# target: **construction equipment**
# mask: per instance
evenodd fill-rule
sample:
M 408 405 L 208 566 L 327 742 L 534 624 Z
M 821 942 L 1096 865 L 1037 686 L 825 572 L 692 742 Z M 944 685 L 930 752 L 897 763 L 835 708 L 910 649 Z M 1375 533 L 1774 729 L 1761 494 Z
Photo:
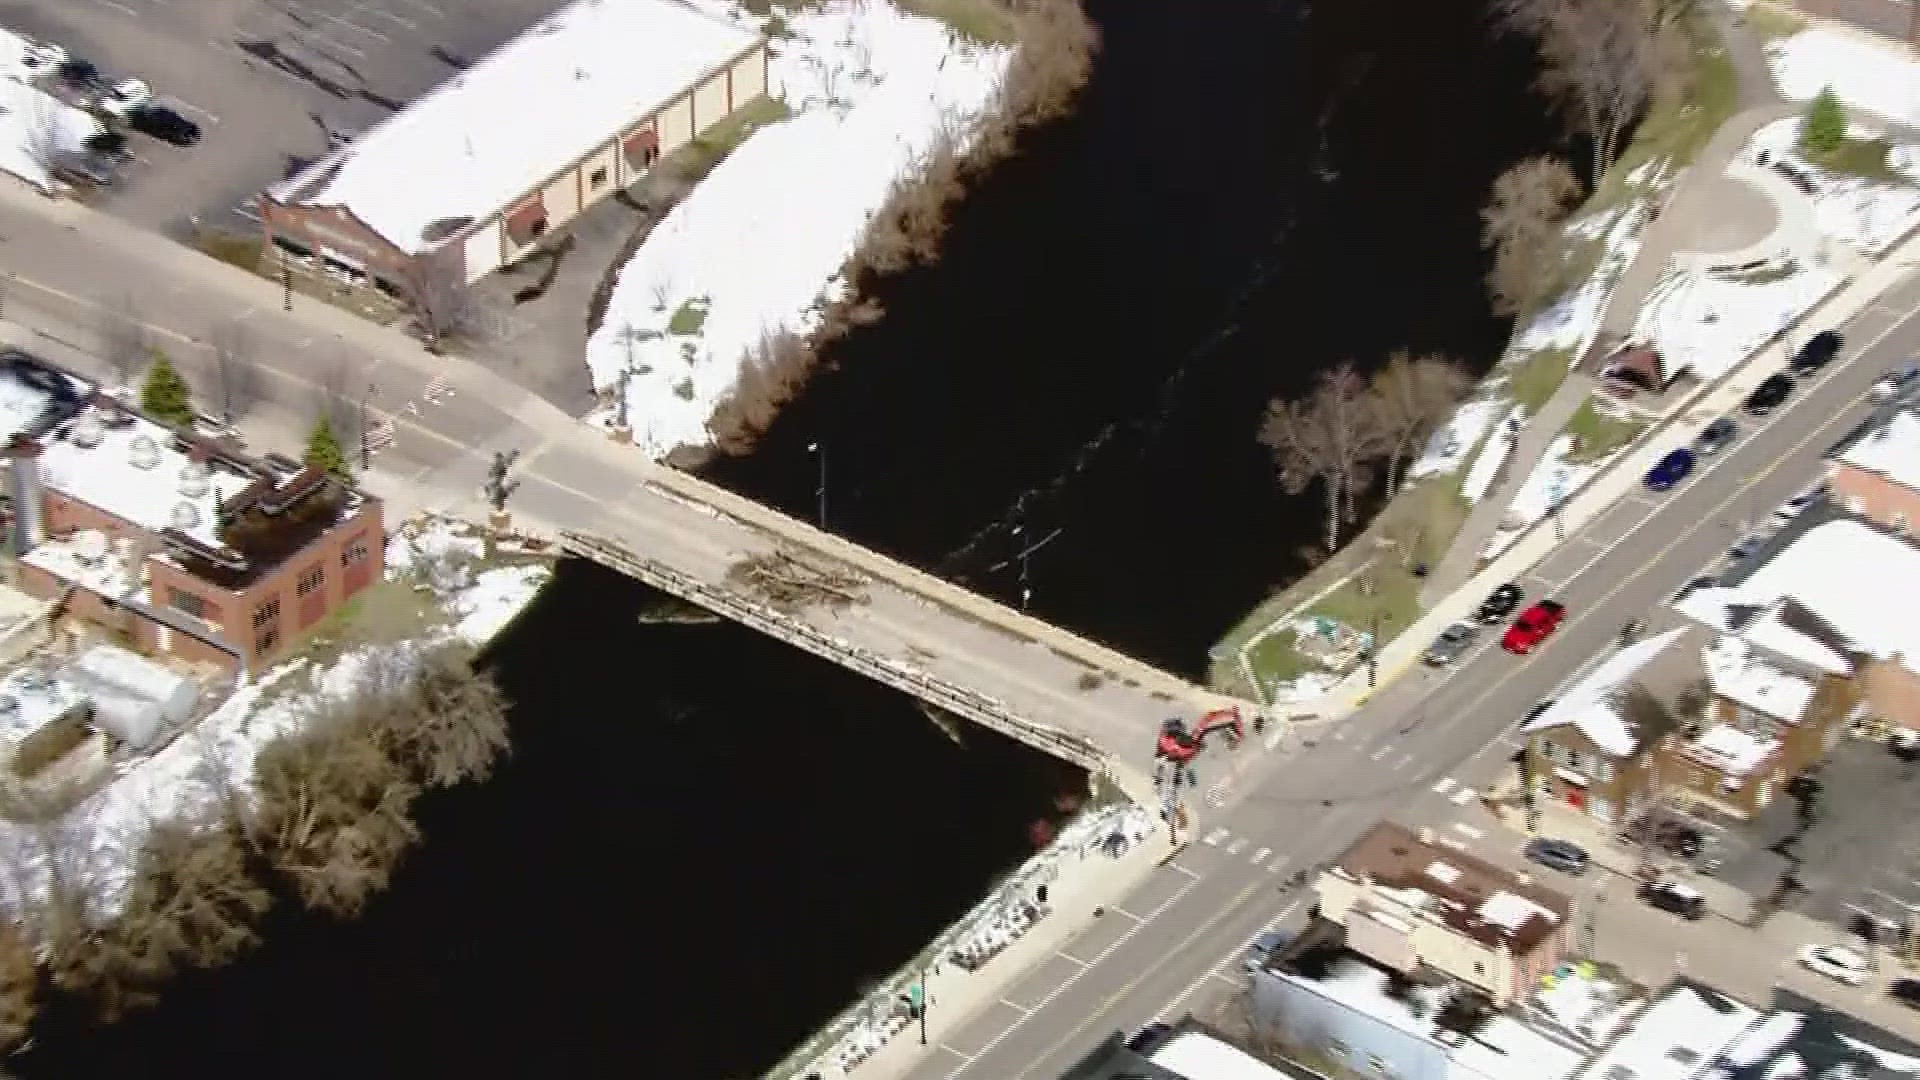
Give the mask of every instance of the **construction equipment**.
M 1225 732 L 1232 746 L 1237 746 L 1245 737 L 1245 726 L 1238 707 L 1210 711 L 1203 717 L 1196 729 L 1190 730 L 1182 719 L 1175 717 L 1164 722 L 1157 743 L 1156 756 L 1179 765 L 1185 765 L 1204 749 L 1208 737 L 1217 732 Z

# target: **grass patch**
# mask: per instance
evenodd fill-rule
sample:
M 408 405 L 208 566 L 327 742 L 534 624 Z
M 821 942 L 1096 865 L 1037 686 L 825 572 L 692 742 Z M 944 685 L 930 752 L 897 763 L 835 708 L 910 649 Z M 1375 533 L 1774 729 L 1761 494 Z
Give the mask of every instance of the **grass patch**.
M 1018 25 L 1011 11 L 1001 0 L 896 0 L 902 10 L 940 21 L 962 38 L 980 45 L 1013 45 L 1018 43 Z
M 263 246 L 258 238 L 221 230 L 201 230 L 194 238 L 193 246 L 202 253 L 216 259 L 252 273 L 259 271 L 263 257 Z
M 704 177 L 721 161 L 760 127 L 786 119 L 791 114 L 785 103 L 778 99 L 762 95 L 747 103 L 714 127 L 704 132 L 674 152 L 668 164 L 673 171 L 685 179 L 696 182 Z
M 1304 615 L 1329 617 L 1362 632 L 1370 630 L 1373 618 L 1380 619 L 1380 644 L 1390 641 L 1401 630 L 1411 624 L 1420 613 L 1419 592 L 1421 581 L 1399 562 L 1389 559 L 1377 560 L 1370 573 L 1364 572 L 1340 586 L 1308 608 Z M 1370 576 L 1371 588 L 1366 587 Z
M 1321 669 L 1296 651 L 1297 634 L 1291 629 L 1283 629 L 1263 637 L 1247 651 L 1248 664 L 1263 687 L 1290 682 L 1300 676 Z
M 1688 164 L 1736 109 L 1739 89 L 1737 71 L 1709 17 L 1702 13 L 1689 17 L 1683 27 L 1688 40 L 1686 72 L 1658 93 L 1633 139 L 1604 178 L 1587 209 L 1616 206 L 1635 195 L 1626 178 L 1645 163 L 1665 158 L 1675 169 Z
M 1570 351 L 1556 348 L 1533 352 L 1517 366 L 1510 377 L 1509 391 L 1516 402 L 1525 406 L 1530 414 L 1538 412 L 1553 395 L 1564 381 L 1570 366 Z
M 1906 177 L 1892 168 L 1888 162 L 1890 143 L 1885 138 L 1857 139 L 1849 137 L 1843 140 L 1840 146 L 1828 153 L 1818 153 L 1804 147 L 1798 151 L 1810 161 L 1829 171 L 1882 182 L 1905 184 L 1909 182 Z
M 1790 37 L 1806 29 L 1806 20 L 1796 12 L 1763 0 L 1759 0 L 1748 7 L 1742 17 L 1744 24 L 1764 41 L 1771 41 Z
M 1577 444 L 1569 456 L 1572 461 L 1586 463 L 1597 461 L 1631 443 L 1648 426 L 1642 421 L 1613 416 L 1599 409 L 1590 397 L 1575 413 L 1564 430 L 1575 438 Z
M 666 332 L 675 335 L 696 335 L 701 333 L 709 312 L 710 298 L 702 296 L 686 299 L 670 316 Z
M 294 646 L 294 652 L 321 666 L 334 664 L 341 656 L 357 648 L 389 645 L 405 640 L 418 638 L 446 622 L 446 612 L 433 592 L 415 588 L 405 580 L 382 580 L 371 583 L 313 627 Z

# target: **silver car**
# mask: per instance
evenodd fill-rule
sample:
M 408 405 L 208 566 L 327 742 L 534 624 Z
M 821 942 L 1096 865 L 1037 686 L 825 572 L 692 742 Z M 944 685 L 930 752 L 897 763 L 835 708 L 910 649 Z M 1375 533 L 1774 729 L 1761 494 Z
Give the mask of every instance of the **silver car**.
M 1477 636 L 1478 627 L 1466 622 L 1455 622 L 1444 630 L 1433 642 L 1423 656 L 1423 661 L 1430 666 L 1441 667 L 1453 664 L 1470 648 Z

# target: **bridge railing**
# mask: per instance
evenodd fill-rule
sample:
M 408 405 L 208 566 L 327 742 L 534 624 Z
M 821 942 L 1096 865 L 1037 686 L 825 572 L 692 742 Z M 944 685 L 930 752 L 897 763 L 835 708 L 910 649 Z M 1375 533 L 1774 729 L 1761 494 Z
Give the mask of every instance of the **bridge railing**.
M 824 633 L 805 621 L 712 585 L 604 538 L 563 529 L 560 547 L 569 553 L 598 562 L 710 610 L 833 661 L 922 700 L 954 712 L 1111 779 L 1114 773 L 1111 755 L 1089 739 L 1022 716 L 1001 701 Z

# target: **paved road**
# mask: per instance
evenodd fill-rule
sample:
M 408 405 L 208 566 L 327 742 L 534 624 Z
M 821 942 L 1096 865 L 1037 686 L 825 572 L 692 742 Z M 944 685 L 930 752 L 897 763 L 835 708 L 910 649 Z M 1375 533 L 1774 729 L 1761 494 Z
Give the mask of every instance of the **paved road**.
M 1534 595 L 1552 593 L 1569 603 L 1571 619 L 1538 653 L 1523 660 L 1504 654 L 1488 639 L 1452 673 L 1419 673 L 1388 687 L 1335 731 L 1297 741 L 1253 772 L 1246 795 L 1205 824 L 1202 841 L 1178 857 L 1048 962 L 1019 980 L 986 1013 L 951 1031 L 912 1076 L 917 1080 L 1015 1080 L 1056 1077 L 1107 1032 L 1173 1016 L 1236 986 L 1230 975 L 1243 944 L 1276 920 L 1302 918 L 1300 893 L 1283 888 L 1293 872 L 1332 857 L 1377 818 L 1389 814 L 1413 823 L 1445 821 L 1504 767 L 1516 746 L 1511 731 L 1526 708 L 1566 682 L 1630 620 L 1664 602 L 1681 584 L 1717 561 L 1743 524 L 1799 491 L 1821 472 L 1820 453 L 1868 412 L 1864 392 L 1887 368 L 1920 348 L 1920 285 L 1910 280 L 1848 325 L 1849 361 L 1804 384 L 1789 406 L 1763 423 L 1743 421 L 1744 437 L 1679 489 L 1662 497 L 1635 493 L 1570 536 L 1525 582 Z M 1712 980 L 1714 956 L 1741 952 L 1720 948 L 1692 959 L 1690 973 Z

